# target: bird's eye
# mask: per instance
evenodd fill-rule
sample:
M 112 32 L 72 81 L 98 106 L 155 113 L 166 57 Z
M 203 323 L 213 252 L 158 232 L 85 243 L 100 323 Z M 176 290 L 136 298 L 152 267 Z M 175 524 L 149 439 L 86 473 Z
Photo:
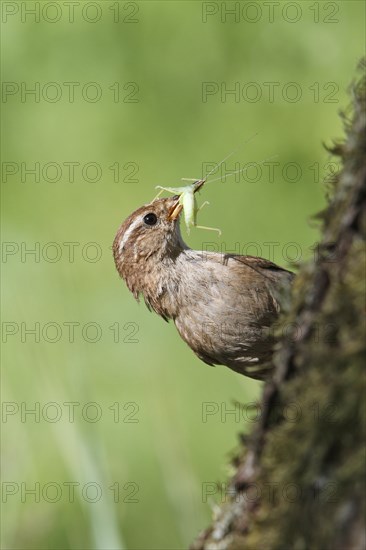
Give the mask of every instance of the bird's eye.
M 149 213 L 145 215 L 143 219 L 144 223 L 150 226 L 152 226 L 156 224 L 157 222 L 157 217 L 155 213 Z

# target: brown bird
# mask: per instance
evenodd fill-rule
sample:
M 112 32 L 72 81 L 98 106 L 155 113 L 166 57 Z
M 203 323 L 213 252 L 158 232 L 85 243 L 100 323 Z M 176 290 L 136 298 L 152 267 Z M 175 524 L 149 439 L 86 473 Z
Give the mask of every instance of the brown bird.
M 244 375 L 257 379 L 265 379 L 271 370 L 271 359 L 274 344 L 273 325 L 279 315 L 281 296 L 288 291 L 294 274 L 265 259 L 257 257 L 191 250 L 184 242 L 180 234 L 179 219 L 182 207 L 177 196 L 158 199 L 139 208 L 126 219 L 117 232 L 113 245 L 114 260 L 119 273 L 136 299 L 142 295 L 148 308 L 167 320 L 172 319 L 180 335 L 201 360 L 210 365 L 224 365 Z

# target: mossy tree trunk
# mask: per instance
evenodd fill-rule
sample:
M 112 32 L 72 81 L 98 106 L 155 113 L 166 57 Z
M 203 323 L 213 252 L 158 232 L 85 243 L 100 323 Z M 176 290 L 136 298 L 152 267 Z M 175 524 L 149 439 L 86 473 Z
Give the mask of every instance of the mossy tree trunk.
M 261 422 L 249 436 L 245 436 L 235 464 L 236 472 L 230 483 L 227 500 L 216 513 L 212 525 L 203 532 L 191 546 L 191 550 L 259 550 L 363 550 L 365 546 L 364 452 L 365 420 L 363 400 L 365 393 L 365 241 L 366 219 L 366 82 L 364 77 L 351 87 L 352 102 L 350 115 L 344 114 L 346 142 L 333 146 L 333 153 L 341 157 L 343 168 L 334 179 L 327 209 L 319 215 L 322 221 L 322 240 L 314 262 L 301 266 L 295 281 L 291 307 L 283 316 L 279 332 L 280 342 L 275 356 L 276 374 L 264 387 L 261 405 Z

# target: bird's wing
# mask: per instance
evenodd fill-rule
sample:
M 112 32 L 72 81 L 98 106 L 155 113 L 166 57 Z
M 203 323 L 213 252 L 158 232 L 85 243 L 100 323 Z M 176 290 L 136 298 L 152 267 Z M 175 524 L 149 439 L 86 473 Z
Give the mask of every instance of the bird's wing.
M 281 274 L 279 273 L 287 274 L 288 278 L 291 279 L 294 277 L 294 273 L 286 269 L 281 267 L 274 263 L 266 259 L 260 257 L 239 255 L 231 254 L 225 254 L 225 261 L 232 259 L 248 267 L 261 274 L 262 276 L 271 278 L 270 275 L 272 273 Z

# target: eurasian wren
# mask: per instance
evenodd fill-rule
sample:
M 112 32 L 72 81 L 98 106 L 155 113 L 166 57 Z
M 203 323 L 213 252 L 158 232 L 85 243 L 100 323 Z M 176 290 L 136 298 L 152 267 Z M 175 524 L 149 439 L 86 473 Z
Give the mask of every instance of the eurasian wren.
M 265 259 L 257 257 L 191 250 L 182 240 L 179 224 L 179 219 L 182 207 L 177 196 L 155 200 L 139 208 L 126 219 L 119 229 L 113 243 L 114 260 L 119 273 L 136 299 L 142 295 L 148 308 L 153 310 L 166 320 L 172 319 L 181 337 L 202 361 L 210 365 L 224 365 L 244 375 L 257 379 L 265 379 L 271 370 L 271 358 L 275 341 L 272 327 L 279 315 L 282 292 L 288 292 L 294 274 Z

